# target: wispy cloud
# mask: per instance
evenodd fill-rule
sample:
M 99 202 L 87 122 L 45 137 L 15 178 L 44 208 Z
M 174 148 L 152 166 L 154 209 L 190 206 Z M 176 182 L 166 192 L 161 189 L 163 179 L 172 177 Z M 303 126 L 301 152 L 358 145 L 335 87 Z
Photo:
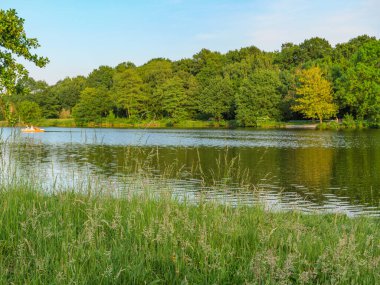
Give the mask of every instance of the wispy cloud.
M 373 35 L 379 37 L 380 29 L 380 23 L 376 14 L 380 9 L 380 2 L 375 0 L 353 1 L 336 1 L 332 6 L 323 1 L 318 2 L 316 1 L 296 0 L 292 1 L 278 0 L 271 4 L 266 12 L 260 15 L 253 15 L 248 21 L 253 29 L 249 34 L 252 41 L 265 50 L 271 50 L 280 49 L 282 43 L 291 41 L 297 43 L 314 36 L 324 37 L 333 44 L 345 41 L 356 36 L 363 34 Z

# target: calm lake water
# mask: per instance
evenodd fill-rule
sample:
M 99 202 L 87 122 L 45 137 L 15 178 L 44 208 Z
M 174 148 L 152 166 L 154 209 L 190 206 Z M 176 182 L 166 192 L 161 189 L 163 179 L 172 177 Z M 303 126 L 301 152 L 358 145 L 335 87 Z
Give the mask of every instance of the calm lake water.
M 307 212 L 341 212 L 352 216 L 359 215 L 380 216 L 380 130 L 343 131 L 287 130 L 230 130 L 128 129 L 95 129 L 47 128 L 45 133 L 33 134 L 21 134 L 19 129 L 2 128 L 1 133 L 2 148 L 1 177 L 4 182 L 16 173 L 40 183 L 46 188 L 75 187 L 80 184 L 85 187 L 89 181 L 95 181 L 104 187 L 115 188 L 121 191 L 129 191 L 137 172 L 144 175 L 144 184 L 158 191 L 165 187 L 170 187 L 178 197 L 186 197 L 190 199 L 207 199 L 230 204 L 242 203 L 249 204 L 262 203 L 268 208 L 275 210 L 295 209 Z

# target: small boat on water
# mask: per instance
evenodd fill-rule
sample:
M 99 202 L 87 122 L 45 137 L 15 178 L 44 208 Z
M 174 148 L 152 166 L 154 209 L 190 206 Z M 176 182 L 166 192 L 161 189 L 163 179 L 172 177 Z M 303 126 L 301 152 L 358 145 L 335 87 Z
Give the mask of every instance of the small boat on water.
M 26 133 L 36 133 L 45 132 L 45 130 L 40 128 L 31 126 L 30 127 L 26 126 L 28 127 L 21 129 L 21 132 Z

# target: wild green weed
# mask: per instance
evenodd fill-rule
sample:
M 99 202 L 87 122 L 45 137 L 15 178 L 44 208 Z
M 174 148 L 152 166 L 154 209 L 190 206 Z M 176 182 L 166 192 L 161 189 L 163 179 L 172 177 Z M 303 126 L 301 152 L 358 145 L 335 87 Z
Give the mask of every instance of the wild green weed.
M 146 192 L 115 198 L 109 195 L 96 195 L 72 192 L 58 192 L 48 195 L 28 186 L 22 185 L 0 189 L 0 283 L 5 284 L 148 284 L 152 283 L 159 284 L 377 284 L 380 277 L 380 236 L 378 220 L 367 218 L 351 219 L 341 215 L 304 215 L 296 212 L 282 213 L 269 213 L 258 207 L 239 206 L 235 208 L 206 202 L 195 204 L 184 201 L 179 202 L 172 199 L 169 192 L 153 197 Z

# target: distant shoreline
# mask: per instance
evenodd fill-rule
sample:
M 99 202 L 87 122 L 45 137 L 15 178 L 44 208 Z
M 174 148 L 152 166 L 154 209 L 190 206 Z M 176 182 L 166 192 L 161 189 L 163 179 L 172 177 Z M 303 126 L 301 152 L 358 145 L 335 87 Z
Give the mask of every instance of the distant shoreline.
M 136 128 L 153 129 L 169 129 L 173 128 L 184 129 L 255 129 L 301 129 L 316 130 L 325 129 L 330 130 L 353 129 L 367 129 L 372 127 L 367 121 L 360 121 L 350 122 L 350 124 L 332 121 L 326 121 L 321 124 L 314 121 L 298 120 L 300 121 L 295 120 L 287 122 L 266 121 L 260 122 L 255 126 L 240 126 L 235 120 L 227 121 L 213 121 L 191 120 L 187 120 L 175 122 L 167 119 L 161 120 L 150 120 L 134 122 L 127 119 L 116 119 L 112 122 L 105 120 L 101 122 L 89 122 L 81 125 L 77 125 L 74 119 L 43 119 L 32 124 L 41 127 L 61 127 L 80 128 L 84 127 L 91 128 L 123 128 L 132 129 Z M 5 121 L 0 121 L 0 127 L 9 127 L 9 124 Z M 27 124 L 20 123 L 15 126 L 22 127 Z

